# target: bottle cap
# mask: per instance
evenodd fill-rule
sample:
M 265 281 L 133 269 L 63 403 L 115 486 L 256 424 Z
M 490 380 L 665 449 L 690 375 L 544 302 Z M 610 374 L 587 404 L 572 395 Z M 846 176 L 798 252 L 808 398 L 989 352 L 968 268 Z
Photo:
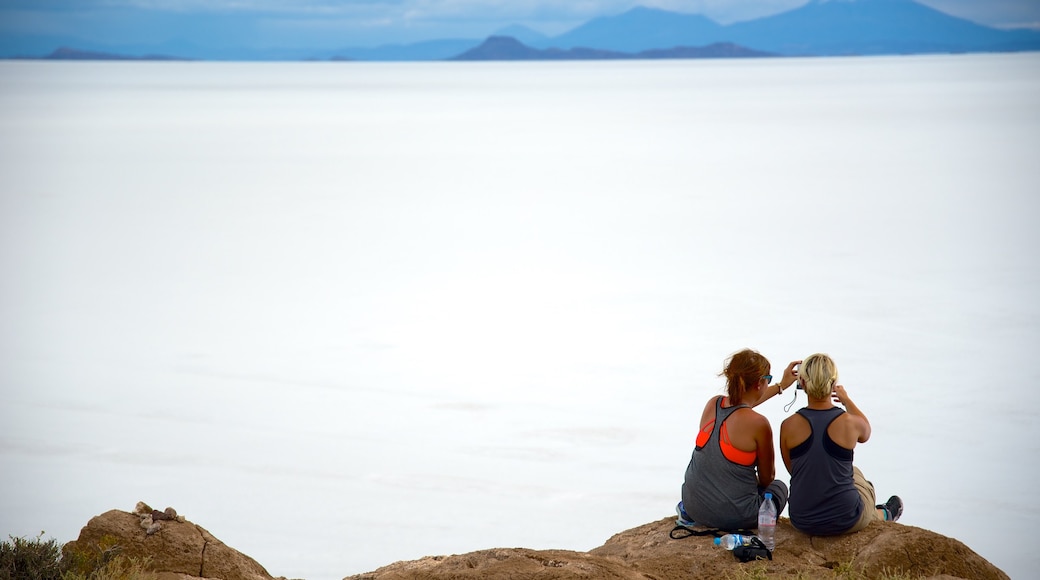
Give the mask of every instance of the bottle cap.
M 770 499 L 771 500 L 773 496 L 771 492 L 768 492 L 764 494 L 764 498 L 766 499 Z
M 715 546 L 721 545 L 721 538 L 719 537 L 715 537 L 713 541 Z

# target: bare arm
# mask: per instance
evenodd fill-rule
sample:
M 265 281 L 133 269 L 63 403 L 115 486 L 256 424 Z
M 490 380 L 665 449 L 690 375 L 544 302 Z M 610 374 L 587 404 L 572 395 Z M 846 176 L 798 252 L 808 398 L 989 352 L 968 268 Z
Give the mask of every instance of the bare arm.
M 857 440 L 858 443 L 865 443 L 869 438 L 871 434 L 871 427 L 868 419 L 849 397 L 843 385 L 835 385 L 833 392 L 834 401 L 841 403 L 854 421 L 854 424 L 858 427 Z
M 781 456 L 788 473 L 792 472 L 790 452 L 791 447 L 789 443 L 791 426 L 790 427 L 790 422 L 794 417 L 790 417 L 781 423 L 779 442 Z
M 782 376 L 779 385 L 784 391 L 797 381 L 797 371 L 795 367 L 801 364 L 801 360 L 789 362 Z
M 773 445 L 772 432 L 768 421 L 763 417 L 759 416 L 761 420 L 755 431 L 756 450 L 758 459 L 757 461 L 758 481 L 760 487 L 765 487 L 772 483 L 775 478 L 775 454 Z
M 762 390 L 761 395 L 756 401 L 744 401 L 752 407 L 755 407 L 776 395 L 781 393 L 792 385 L 797 379 L 797 372 L 794 368 L 803 361 L 792 361 L 787 367 L 778 383 L 768 386 Z

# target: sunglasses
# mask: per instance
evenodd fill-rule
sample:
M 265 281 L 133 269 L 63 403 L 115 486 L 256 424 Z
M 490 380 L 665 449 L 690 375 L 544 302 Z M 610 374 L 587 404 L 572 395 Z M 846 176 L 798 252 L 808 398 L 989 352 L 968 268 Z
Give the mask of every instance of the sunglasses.
M 761 377 L 767 381 L 767 383 L 772 382 L 773 376 L 768 374 Z

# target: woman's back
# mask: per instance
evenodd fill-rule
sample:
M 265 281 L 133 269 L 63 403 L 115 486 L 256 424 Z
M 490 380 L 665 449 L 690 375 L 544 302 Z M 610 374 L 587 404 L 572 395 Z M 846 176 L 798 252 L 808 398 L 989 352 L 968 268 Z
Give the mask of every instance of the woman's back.
M 826 409 L 803 408 L 786 421 L 791 425 L 788 436 L 791 471 L 791 492 L 789 510 L 792 525 L 805 532 L 820 535 L 841 534 L 859 522 L 864 507 L 853 480 L 854 434 L 850 447 L 842 444 L 848 444 L 850 430 L 845 428 L 845 411 L 837 407 Z M 803 438 L 798 436 L 807 430 L 809 434 Z
M 723 407 L 724 397 L 716 397 L 713 401 L 713 412 L 704 423 L 687 469 L 682 492 L 683 505 L 687 513 L 697 522 L 704 525 L 726 529 L 754 528 L 757 522 L 758 500 L 758 477 L 753 458 L 750 464 L 740 463 L 734 460 L 742 449 L 732 444 L 732 439 L 740 429 L 734 429 L 733 419 L 738 412 L 747 409 L 746 405 Z M 729 449 L 723 440 L 723 427 L 730 438 Z
M 705 404 L 700 419 L 695 448 L 688 464 L 682 488 L 682 501 L 676 506 L 681 522 L 695 521 L 699 524 L 731 530 L 756 527 L 759 506 L 765 492 L 771 493 L 778 514 L 785 508 L 788 494 L 787 485 L 775 478 L 775 453 L 772 430 L 768 420 L 751 409 L 779 392 L 796 381 L 796 361 L 789 364 L 780 382 L 769 386 L 771 368 L 767 359 L 755 351 L 744 349 L 728 358 L 721 374 L 725 376 L 727 395 L 714 397 Z
M 850 398 L 844 386 L 838 383 L 837 367 L 827 354 L 815 353 L 803 359 L 798 374 L 798 383 L 807 395 L 809 405 L 782 422 L 780 430 L 780 449 L 784 462 L 792 476 L 789 514 L 793 525 L 804 532 L 816 535 L 831 535 L 857 532 L 879 519 L 897 520 L 902 512 L 902 500 L 894 495 L 882 506 L 876 505 L 877 498 L 874 486 L 853 463 L 854 449 L 857 443 L 865 443 L 871 437 L 871 426 L 866 416 Z

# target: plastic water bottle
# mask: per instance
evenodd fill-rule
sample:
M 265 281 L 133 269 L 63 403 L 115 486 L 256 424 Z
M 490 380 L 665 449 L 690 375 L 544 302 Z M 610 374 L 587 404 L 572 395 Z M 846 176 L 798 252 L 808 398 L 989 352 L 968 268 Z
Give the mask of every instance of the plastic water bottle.
M 765 493 L 764 498 L 759 509 L 758 520 L 758 536 L 770 551 L 774 550 L 775 546 L 775 530 L 777 518 L 776 507 L 772 499 L 772 493 Z
M 732 550 L 739 546 L 743 546 L 750 545 L 752 536 L 737 534 L 726 534 L 722 536 L 714 538 L 714 543 L 716 546 L 720 546 L 728 550 Z

